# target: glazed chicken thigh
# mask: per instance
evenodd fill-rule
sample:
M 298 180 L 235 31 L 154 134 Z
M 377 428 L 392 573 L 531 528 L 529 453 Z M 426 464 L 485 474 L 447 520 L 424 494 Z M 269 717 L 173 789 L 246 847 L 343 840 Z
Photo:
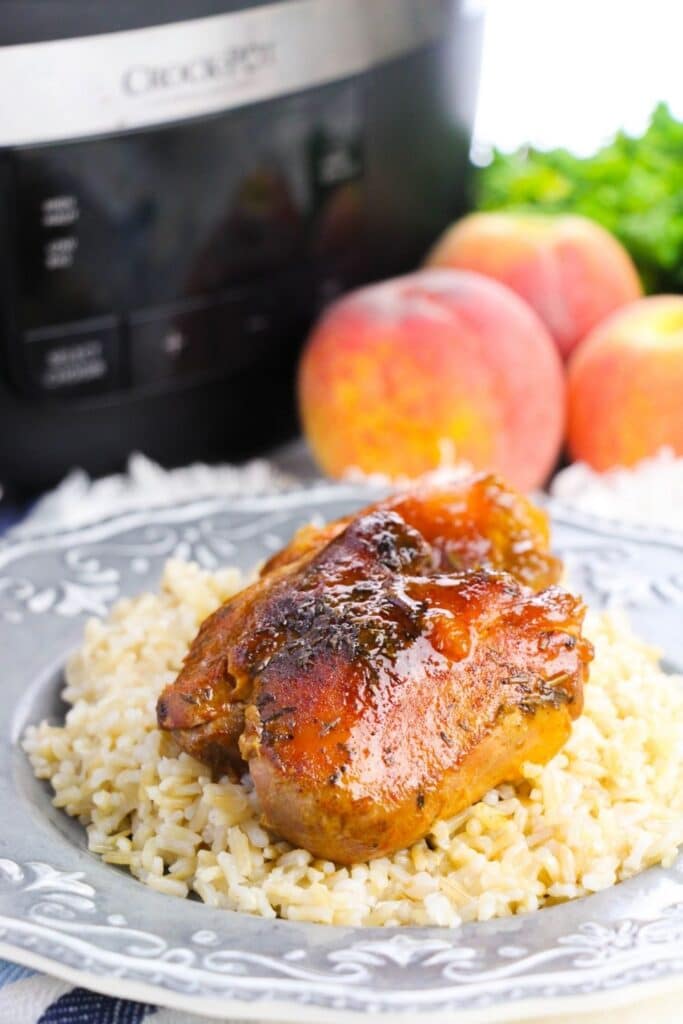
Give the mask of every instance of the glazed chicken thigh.
M 160 727 L 172 731 L 181 747 L 219 772 L 250 770 L 267 827 L 294 844 L 342 864 L 362 861 L 406 846 L 428 832 L 434 821 L 465 808 L 497 783 L 517 777 L 524 760 L 546 761 L 562 746 L 582 705 L 582 688 L 592 651 L 580 634 L 584 611 L 580 600 L 550 584 L 561 568 L 549 552 L 545 515 L 491 477 L 479 477 L 450 490 L 419 490 L 389 499 L 319 530 L 309 526 L 265 566 L 261 577 L 204 621 L 177 680 L 163 691 L 157 706 Z
M 422 487 L 406 493 L 400 493 L 375 504 L 370 508 L 396 511 L 404 521 L 419 531 L 432 548 L 432 568 L 447 572 L 485 568 L 507 571 L 522 583 L 538 590 L 558 581 L 562 568 L 561 562 L 550 553 L 550 536 L 547 515 L 527 499 L 504 485 L 499 478 L 488 474 L 480 474 L 448 488 Z M 271 558 L 263 567 L 262 575 L 317 549 L 337 535 L 351 522 L 354 516 L 348 516 L 319 527 L 308 525 L 299 530 L 290 544 Z

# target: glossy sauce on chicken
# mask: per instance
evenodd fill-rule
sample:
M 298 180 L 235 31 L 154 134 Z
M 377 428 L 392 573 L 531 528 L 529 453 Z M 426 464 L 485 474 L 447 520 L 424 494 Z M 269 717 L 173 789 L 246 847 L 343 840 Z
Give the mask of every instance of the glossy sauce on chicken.
M 267 566 L 262 577 L 204 622 L 177 681 L 162 694 L 158 708 L 160 727 L 174 730 L 181 747 L 220 770 L 237 770 L 247 761 L 269 827 L 292 842 L 341 863 L 367 859 L 403 847 L 426 833 L 436 819 L 457 812 L 502 780 L 515 777 L 524 759 L 546 761 L 563 743 L 582 704 L 582 685 L 592 651 L 581 635 L 581 601 L 553 586 L 540 590 L 560 565 L 547 553 L 547 527 L 540 512 L 490 478 L 481 477 L 455 492 L 418 492 L 393 498 L 319 531 L 309 528 Z M 505 560 L 524 579 L 537 582 L 537 593 L 502 568 Z

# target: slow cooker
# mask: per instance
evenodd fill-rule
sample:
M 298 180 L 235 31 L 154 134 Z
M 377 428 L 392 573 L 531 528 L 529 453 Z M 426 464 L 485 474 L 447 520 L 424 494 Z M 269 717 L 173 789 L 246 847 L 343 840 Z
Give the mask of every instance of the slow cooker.
M 413 267 L 442 228 L 464 208 L 469 137 L 475 97 L 481 21 L 479 5 L 468 0 L 292 0 L 270 3 L 227 0 L 158 0 L 151 6 L 123 0 L 0 0 L 0 479 L 28 489 L 47 486 L 75 464 L 97 474 L 116 468 L 134 448 L 170 465 L 194 459 L 240 458 L 293 430 L 293 370 L 306 330 L 321 307 L 349 287 Z

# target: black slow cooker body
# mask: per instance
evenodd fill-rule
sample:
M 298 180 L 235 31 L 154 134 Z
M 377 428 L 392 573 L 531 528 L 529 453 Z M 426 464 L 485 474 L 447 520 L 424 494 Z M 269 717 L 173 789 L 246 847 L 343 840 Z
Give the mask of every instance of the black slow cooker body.
M 0 477 L 24 488 L 45 487 L 75 464 L 98 474 L 117 468 L 134 448 L 170 465 L 191 459 L 240 458 L 292 432 L 295 359 L 312 320 L 324 304 L 354 285 L 404 271 L 417 263 L 434 237 L 464 206 L 481 22 L 471 2 L 448 0 L 293 0 L 274 4 L 167 0 L 152 5 L 46 0 L 0 0 L 0 335 Z

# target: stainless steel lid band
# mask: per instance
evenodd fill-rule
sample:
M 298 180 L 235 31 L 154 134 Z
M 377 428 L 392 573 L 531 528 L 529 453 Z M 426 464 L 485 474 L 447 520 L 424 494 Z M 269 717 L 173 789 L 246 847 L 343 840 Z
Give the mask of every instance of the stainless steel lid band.
M 80 38 L 0 47 L 0 146 L 26 145 L 129 130 L 230 109 L 344 78 L 423 45 L 444 32 L 448 4 L 442 0 L 289 0 L 231 13 L 166 25 Z

